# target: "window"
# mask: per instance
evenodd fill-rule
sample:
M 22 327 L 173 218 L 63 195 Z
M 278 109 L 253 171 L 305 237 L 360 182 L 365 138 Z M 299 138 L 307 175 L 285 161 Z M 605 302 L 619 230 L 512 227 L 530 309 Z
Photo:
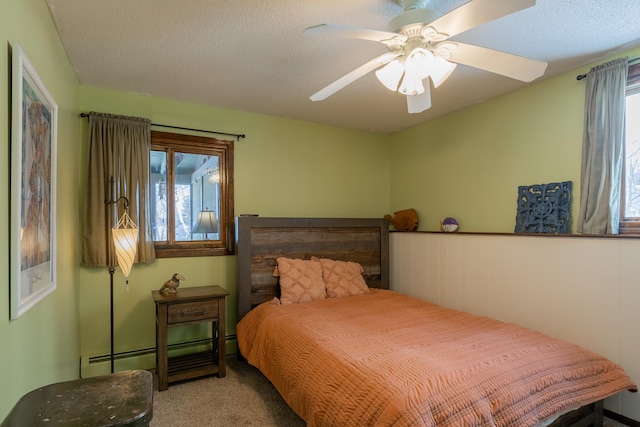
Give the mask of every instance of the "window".
M 621 201 L 620 234 L 640 234 L 640 63 L 629 66 L 626 97 L 626 136 L 624 152 L 624 162 L 622 182 Z
M 235 243 L 233 221 L 233 142 L 204 137 L 152 131 L 150 162 L 151 176 L 150 183 L 151 187 L 150 204 L 152 232 L 157 258 L 172 257 L 222 255 L 233 254 Z

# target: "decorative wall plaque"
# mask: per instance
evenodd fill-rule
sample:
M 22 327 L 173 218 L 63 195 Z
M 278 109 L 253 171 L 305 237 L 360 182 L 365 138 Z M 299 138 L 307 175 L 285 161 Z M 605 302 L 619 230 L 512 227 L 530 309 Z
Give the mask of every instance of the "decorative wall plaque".
M 572 181 L 524 186 L 518 186 L 518 200 L 515 233 L 532 233 L 565 234 L 569 232 L 568 226 L 569 222 Z

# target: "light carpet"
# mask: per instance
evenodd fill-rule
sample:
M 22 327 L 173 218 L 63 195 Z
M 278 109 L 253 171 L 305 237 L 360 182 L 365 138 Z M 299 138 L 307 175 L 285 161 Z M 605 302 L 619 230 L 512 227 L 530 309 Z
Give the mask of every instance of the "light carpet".
M 172 384 L 166 391 L 158 392 L 156 383 L 154 391 L 153 417 L 150 427 L 187 427 L 221 426 L 300 427 L 305 426 L 304 421 L 288 406 L 270 382 L 255 368 L 244 361 L 238 361 L 236 355 L 228 355 L 226 376 L 222 378 L 215 376 Z

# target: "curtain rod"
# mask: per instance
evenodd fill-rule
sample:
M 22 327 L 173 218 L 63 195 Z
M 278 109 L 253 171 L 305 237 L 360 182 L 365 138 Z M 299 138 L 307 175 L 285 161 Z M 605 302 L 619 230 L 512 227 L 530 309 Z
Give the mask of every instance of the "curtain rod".
M 638 57 L 628 61 L 629 66 L 630 65 L 640 62 L 640 57 Z M 582 80 L 587 77 L 587 76 L 588 73 L 577 75 L 576 78 L 578 81 Z
M 239 141 L 241 138 L 245 138 L 247 136 L 244 134 L 237 134 L 220 132 L 193 128 L 182 127 L 152 123 L 151 122 L 151 126 L 175 129 L 193 131 L 207 133 L 222 135 L 233 136 Z M 80 113 L 80 117 L 85 118 L 89 117 L 89 113 Z

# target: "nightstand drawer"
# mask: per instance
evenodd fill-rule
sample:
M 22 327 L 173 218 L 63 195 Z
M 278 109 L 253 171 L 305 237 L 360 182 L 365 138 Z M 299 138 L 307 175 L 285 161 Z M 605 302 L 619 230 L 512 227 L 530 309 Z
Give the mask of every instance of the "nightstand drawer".
M 210 319 L 214 319 L 219 316 L 218 309 L 218 299 L 213 300 L 190 302 L 189 303 L 169 304 L 168 307 L 168 324 L 196 321 Z

